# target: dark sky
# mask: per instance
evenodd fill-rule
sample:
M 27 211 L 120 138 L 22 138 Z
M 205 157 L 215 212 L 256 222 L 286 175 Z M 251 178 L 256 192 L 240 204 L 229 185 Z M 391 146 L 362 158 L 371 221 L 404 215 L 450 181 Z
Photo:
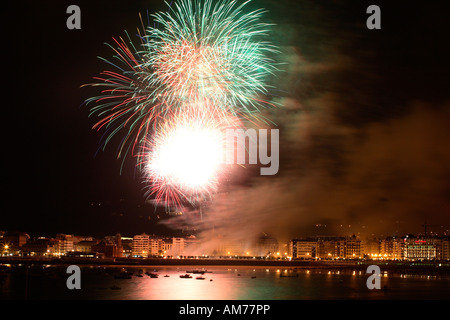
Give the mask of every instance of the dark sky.
M 437 0 L 418 5 L 407 1 L 302 1 L 254 0 L 251 6 L 268 8 L 267 21 L 276 24 L 272 41 L 281 48 L 280 60 L 286 63 L 283 74 L 274 81 L 278 88 L 276 99 L 284 108 L 268 114 L 278 125 L 281 140 L 280 173 L 270 178 L 246 177 L 246 185 L 231 186 L 231 192 L 220 194 L 211 205 L 209 216 L 213 224 L 221 224 L 224 232 L 239 235 L 243 222 L 254 226 L 253 233 L 264 231 L 287 237 L 315 232 L 314 224 L 327 224 L 329 233 L 367 232 L 385 235 L 404 232 L 418 232 L 425 221 L 450 227 L 450 129 L 448 13 Z M 81 87 L 106 67 L 96 56 L 110 57 L 112 53 L 104 44 L 128 30 L 132 34 L 140 24 L 138 14 L 166 9 L 163 1 L 40 1 L 8 2 L 8 9 L 2 11 L 4 81 L 7 85 L 2 105 L 3 195 L 0 229 L 25 231 L 33 235 L 63 233 L 104 235 L 120 232 L 126 235 L 168 231 L 157 222 L 153 207 L 145 204 L 141 181 L 135 173 L 133 159 L 127 159 L 121 176 L 121 160 L 115 159 L 116 140 L 103 152 L 97 152 L 101 134 L 91 130 L 96 118 L 88 118 L 88 109 L 81 103 L 97 91 Z M 382 14 L 382 30 L 367 30 L 365 9 L 371 4 L 379 4 Z M 71 4 L 80 5 L 82 17 L 82 30 L 67 30 L 65 9 Z M 339 229 L 342 224 L 354 226 L 345 230 Z

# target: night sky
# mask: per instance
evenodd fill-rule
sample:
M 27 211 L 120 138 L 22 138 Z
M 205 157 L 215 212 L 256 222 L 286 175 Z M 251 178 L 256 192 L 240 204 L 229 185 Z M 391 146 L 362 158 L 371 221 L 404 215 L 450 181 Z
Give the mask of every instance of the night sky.
M 384 236 L 409 232 L 420 232 L 424 222 L 446 226 L 437 230 L 450 229 L 450 127 L 448 13 L 438 1 L 428 1 L 420 5 L 406 1 L 331 1 L 288 1 L 254 0 L 251 6 L 268 8 L 267 21 L 274 24 L 272 41 L 280 47 L 284 71 L 273 81 L 277 86 L 274 99 L 284 107 L 268 113 L 280 130 L 280 172 L 274 177 L 259 177 L 244 171 L 209 207 L 208 221 L 224 233 L 240 237 L 266 232 L 281 237 L 326 233 L 331 234 L 359 232 Z M 127 159 L 120 175 L 121 160 L 116 159 L 117 139 L 99 153 L 101 132 L 90 130 L 97 118 L 88 118 L 89 111 L 83 104 L 83 100 L 99 92 L 91 88 L 79 88 L 104 69 L 105 65 L 96 56 L 111 57 L 112 53 L 105 43 L 140 26 L 139 15 L 166 9 L 164 1 L 149 1 L 40 1 L 8 2 L 8 8 L 2 11 L 3 82 L 8 87 L 3 91 L 2 116 L 2 167 L 3 197 L 0 230 L 26 231 L 33 236 L 66 233 L 101 236 L 118 232 L 130 236 L 140 233 L 170 233 L 170 226 L 192 223 L 185 214 L 183 220 L 160 224 L 158 218 L 162 212 L 145 203 L 143 187 L 133 159 Z M 73 3 L 81 7 L 81 30 L 68 30 L 66 8 Z M 381 30 L 368 30 L 366 9 L 372 3 L 381 7 Z

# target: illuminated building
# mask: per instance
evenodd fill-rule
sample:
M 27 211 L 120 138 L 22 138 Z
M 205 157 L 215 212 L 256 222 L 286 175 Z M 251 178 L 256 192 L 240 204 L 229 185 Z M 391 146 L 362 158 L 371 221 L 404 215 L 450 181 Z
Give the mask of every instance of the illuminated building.
M 407 260 L 450 260 L 450 245 L 448 237 L 437 237 L 415 238 L 411 236 L 407 236 L 403 239 L 404 245 L 404 258 Z
M 123 255 L 123 251 L 122 238 L 120 234 L 118 232 L 115 237 L 115 242 L 116 248 L 115 252 L 114 257 L 122 257 Z
M 316 257 L 323 259 L 334 259 L 343 256 L 344 252 L 345 238 L 341 237 L 318 237 L 317 239 L 318 245 L 316 255 Z
M 21 247 L 27 242 L 30 237 L 27 233 L 23 232 L 4 232 L 2 238 L 0 238 L 0 246 L 2 254 L 9 254 L 16 255 L 20 254 Z
M 162 238 L 156 237 L 151 237 L 149 241 L 149 254 L 153 256 L 160 256 L 163 254 L 164 250 L 164 242 Z
M 181 256 L 184 254 L 185 244 L 185 239 L 183 238 L 178 238 L 174 237 L 173 239 L 172 237 L 172 247 L 170 251 L 170 255 L 175 256 Z
M 22 246 L 21 250 L 23 255 L 28 256 L 48 256 L 54 250 L 50 250 L 52 246 L 51 240 L 50 239 L 42 238 L 38 238 L 36 239 L 32 239 Z
M 380 251 L 378 257 L 384 259 L 401 260 L 405 257 L 403 257 L 404 253 L 404 243 L 402 239 L 395 237 L 388 237 L 388 238 L 381 240 L 380 247 Z
M 94 245 L 98 244 L 99 241 L 95 241 L 83 240 L 74 245 L 74 250 L 80 252 L 91 252 Z
M 122 245 L 122 256 L 125 257 L 130 257 L 132 256 L 133 242 L 133 238 L 131 237 L 123 237 L 122 235 L 121 239 Z
M 115 235 L 117 236 L 107 236 L 104 238 L 98 243 L 91 246 L 91 251 L 96 252 L 97 256 L 101 256 L 110 258 L 115 257 L 122 257 L 123 253 L 122 240 L 120 234 Z
M 381 250 L 382 245 L 382 241 L 378 239 L 368 239 L 364 241 L 363 252 L 364 256 L 371 257 L 377 256 L 381 254 L 382 248 Z
M 317 255 L 317 252 L 318 244 L 317 240 L 311 239 L 293 239 L 290 243 L 290 252 L 293 259 L 315 259 Z
M 137 257 L 144 257 L 159 256 L 170 255 L 169 251 L 171 250 L 172 244 L 169 245 L 169 241 L 160 237 L 153 235 L 148 235 L 144 233 L 140 235 L 134 235 L 132 243 L 132 250 L 131 255 Z M 179 240 L 176 244 L 179 245 Z M 128 247 L 125 244 L 124 247 Z M 127 253 L 123 254 L 127 256 Z
M 344 250 L 344 257 L 347 259 L 355 259 L 362 258 L 363 256 L 363 246 L 361 240 L 354 235 L 350 237 L 345 239 Z
M 431 239 L 427 239 L 406 237 L 404 240 L 404 260 L 431 260 L 436 259 L 436 247 Z
M 446 238 L 447 239 L 442 239 L 442 249 L 441 260 L 450 260 L 450 239 Z
M 73 239 L 73 235 L 63 234 L 57 234 L 55 238 L 56 242 L 56 244 L 54 252 L 55 255 L 64 255 L 68 252 L 74 251 Z
M 132 256 L 142 257 L 146 257 L 149 255 L 150 249 L 150 236 L 144 233 L 140 235 L 135 235 L 133 238 L 132 252 Z
M 358 259 L 363 257 L 363 245 L 361 240 L 354 235 L 346 238 L 342 237 L 316 237 L 300 239 L 292 239 L 289 246 L 289 251 L 292 258 L 305 259 L 313 259 L 317 258 L 324 259 Z
M 172 242 L 172 238 L 167 238 L 163 240 L 163 255 L 166 256 L 170 255 L 170 251 L 171 253 L 173 243 Z
M 450 260 L 450 253 L 449 238 L 447 237 L 431 237 L 426 239 L 428 244 L 433 244 L 436 249 L 436 260 Z

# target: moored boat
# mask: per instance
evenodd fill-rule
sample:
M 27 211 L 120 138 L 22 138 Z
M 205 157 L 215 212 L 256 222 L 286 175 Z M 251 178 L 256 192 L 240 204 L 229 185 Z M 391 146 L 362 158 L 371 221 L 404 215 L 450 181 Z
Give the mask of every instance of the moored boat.
M 152 273 L 147 273 L 147 275 L 151 278 L 158 278 L 158 274 Z

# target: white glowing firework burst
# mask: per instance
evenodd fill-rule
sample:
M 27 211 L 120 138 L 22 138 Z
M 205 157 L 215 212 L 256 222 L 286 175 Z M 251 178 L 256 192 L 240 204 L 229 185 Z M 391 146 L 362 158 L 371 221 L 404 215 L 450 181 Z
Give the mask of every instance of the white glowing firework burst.
M 154 135 L 147 140 L 142 148 L 143 152 L 140 155 L 140 166 L 145 176 L 145 183 L 150 185 L 148 195 L 154 195 L 158 203 L 168 203 L 181 208 L 186 201 L 192 203 L 208 199 L 217 190 L 219 182 L 227 172 L 227 167 L 224 162 L 227 150 L 226 137 L 226 130 L 240 126 L 237 118 L 230 116 L 226 117 L 216 109 L 206 105 L 199 107 L 199 103 L 195 103 L 194 106 L 184 107 L 183 112 L 179 112 L 168 118 L 157 129 Z

